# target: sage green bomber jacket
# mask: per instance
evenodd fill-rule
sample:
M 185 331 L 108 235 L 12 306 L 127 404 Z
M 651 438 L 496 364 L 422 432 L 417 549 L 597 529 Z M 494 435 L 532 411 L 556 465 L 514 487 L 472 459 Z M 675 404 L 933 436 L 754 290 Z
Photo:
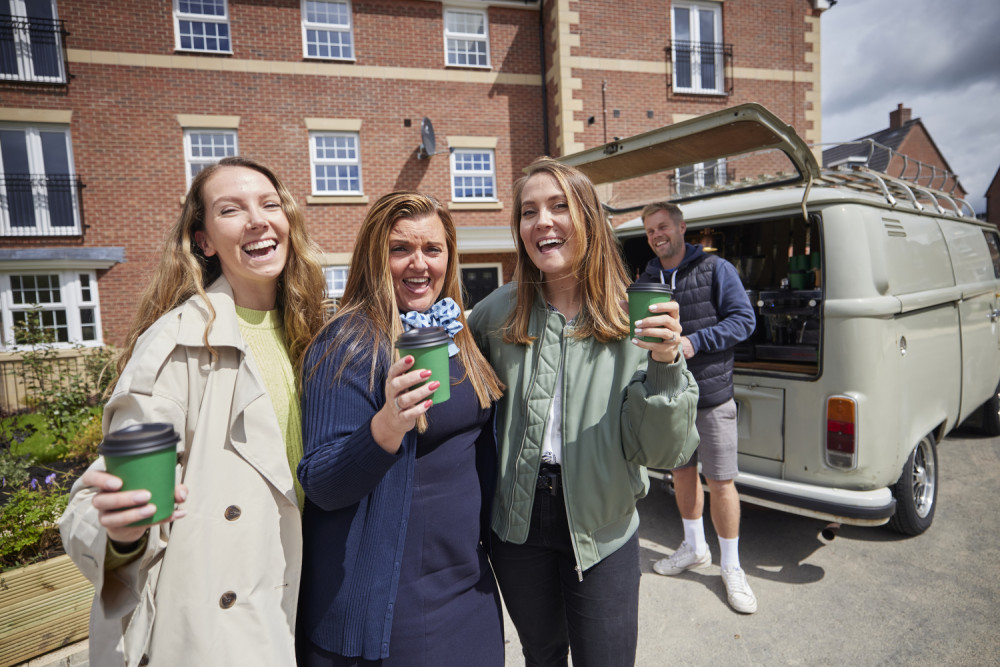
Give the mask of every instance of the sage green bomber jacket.
M 634 345 L 628 337 L 605 344 L 592 339 L 574 339 L 562 313 L 549 308 L 539 292 L 533 305 L 528 332 L 537 339 L 530 345 L 504 344 L 502 327 L 516 300 L 516 283 L 501 286 L 476 306 L 467 321 L 478 345 L 507 388 L 497 407 L 497 432 L 499 448 L 499 481 L 493 506 L 492 529 L 503 540 L 521 545 L 527 538 L 544 433 L 560 365 L 562 365 L 562 479 L 569 523 L 579 575 L 622 546 L 638 529 L 637 501 L 646 495 L 649 485 L 646 467 L 671 469 L 688 461 L 699 441 L 695 426 L 698 388 L 682 357 L 670 365 L 649 359 L 647 351 Z

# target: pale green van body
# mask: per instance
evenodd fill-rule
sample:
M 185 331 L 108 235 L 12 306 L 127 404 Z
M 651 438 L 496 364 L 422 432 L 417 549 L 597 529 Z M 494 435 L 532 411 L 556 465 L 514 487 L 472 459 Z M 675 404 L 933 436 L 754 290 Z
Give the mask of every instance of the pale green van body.
M 814 357 L 804 362 L 763 361 L 738 354 L 734 378 L 739 434 L 739 488 L 742 500 L 837 523 L 890 526 L 906 534 L 924 532 L 934 517 L 938 477 L 936 442 L 984 405 L 986 410 L 982 423 L 994 436 L 1000 427 L 1000 236 L 996 227 L 978 220 L 950 198 L 894 197 L 883 187 L 854 187 L 848 178 L 826 177 L 813 161 L 801 169 L 813 171 L 812 185 L 790 184 L 680 201 L 690 238 L 710 229 L 720 243 L 720 255 L 737 242 L 770 258 L 772 284 L 744 284 L 753 295 L 782 293 L 776 276 L 791 275 L 786 263 L 795 234 L 801 247 L 804 226 L 815 267 L 816 320 L 808 322 Z M 829 455 L 827 400 L 836 397 L 849 398 L 856 411 L 853 455 Z M 651 256 L 640 220 L 636 218 L 615 228 L 630 263 L 639 269 Z M 765 325 L 764 302 L 757 300 L 758 329 Z M 567 162 L 589 168 L 589 161 L 568 156 Z M 676 143 L 684 139 L 683 127 L 668 138 Z M 800 142 L 788 126 L 774 125 Z M 601 158 L 596 156 L 592 173 L 599 174 Z M 620 158 L 614 171 L 627 171 Z M 628 152 L 627 140 L 615 151 Z

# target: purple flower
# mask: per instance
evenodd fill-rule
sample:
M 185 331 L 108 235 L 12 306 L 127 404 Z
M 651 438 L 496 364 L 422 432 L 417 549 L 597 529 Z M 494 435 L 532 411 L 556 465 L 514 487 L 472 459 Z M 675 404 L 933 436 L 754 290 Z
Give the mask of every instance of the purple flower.
M 31 489 L 37 489 L 38 485 L 38 481 L 36 478 L 32 478 L 30 483 L 29 486 Z
M 50 485 L 53 484 L 56 478 L 57 474 L 54 472 L 45 477 L 44 481 L 46 485 Z

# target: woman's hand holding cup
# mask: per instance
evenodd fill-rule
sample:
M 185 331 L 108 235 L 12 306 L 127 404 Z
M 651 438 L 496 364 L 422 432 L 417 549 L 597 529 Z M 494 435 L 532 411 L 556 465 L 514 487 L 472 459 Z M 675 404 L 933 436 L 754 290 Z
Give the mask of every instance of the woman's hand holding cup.
M 671 363 L 677 359 L 681 344 L 681 333 L 682 329 L 679 320 L 679 307 L 676 301 L 654 303 L 649 306 L 650 315 L 635 322 L 635 329 L 636 337 L 632 339 L 634 344 L 650 351 L 652 357 L 656 362 Z M 656 339 L 655 341 L 644 340 L 645 338 Z
M 91 502 L 98 511 L 98 521 L 105 529 L 109 539 L 118 544 L 129 544 L 138 541 L 150 526 L 147 525 L 134 526 L 129 524 L 149 519 L 156 513 L 157 507 L 150 503 L 151 493 L 147 490 L 120 491 L 124 481 L 116 476 L 100 470 L 88 469 L 81 478 L 82 485 L 98 490 Z M 175 487 L 175 503 L 183 503 L 187 496 L 188 491 L 186 485 L 180 484 Z M 170 516 L 154 525 L 170 522 L 185 516 L 186 512 L 177 508 Z
M 378 444 L 389 453 L 395 453 L 399 448 L 406 433 L 415 427 L 417 418 L 428 410 L 432 404 L 430 398 L 441 382 L 435 381 L 419 386 L 431 376 L 431 371 L 426 369 L 410 370 L 414 363 L 413 355 L 406 355 L 390 366 L 385 386 L 386 402 L 373 418 L 371 426 L 373 437 Z

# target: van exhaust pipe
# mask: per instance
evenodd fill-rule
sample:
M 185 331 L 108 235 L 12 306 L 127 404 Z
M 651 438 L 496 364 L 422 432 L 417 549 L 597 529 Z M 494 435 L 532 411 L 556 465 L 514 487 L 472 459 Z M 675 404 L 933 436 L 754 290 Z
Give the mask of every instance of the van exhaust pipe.
M 820 533 L 823 538 L 828 541 L 831 541 L 835 539 L 839 533 L 842 524 L 835 522 L 831 522 L 824 527 Z

